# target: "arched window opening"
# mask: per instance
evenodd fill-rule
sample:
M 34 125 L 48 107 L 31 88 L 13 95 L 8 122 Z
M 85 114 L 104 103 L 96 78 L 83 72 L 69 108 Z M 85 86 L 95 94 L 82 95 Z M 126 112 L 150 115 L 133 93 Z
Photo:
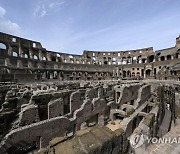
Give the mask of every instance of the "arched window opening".
M 146 63 L 146 59 L 142 59 L 142 63 Z
M 162 61 L 166 60 L 165 59 L 164 55 L 163 57 L 162 55 L 160 59 L 162 60 L 160 61 Z
M 28 55 L 26 54 L 24 54 L 24 58 L 28 58 Z
M 151 74 L 151 70 L 149 69 L 147 70 L 146 71 L 146 76 L 150 76 Z
M 69 58 L 72 59 L 74 57 L 71 55 L 69 55 Z
M 171 60 L 171 55 L 167 55 L 167 60 Z
M 34 60 L 38 60 L 38 56 L 36 55 L 34 55 Z
M 46 57 L 43 57 L 42 60 L 45 61 L 46 61 Z
M 13 51 L 12 55 L 15 57 L 19 57 L 18 56 L 17 52 Z
M 150 55 L 152 56 L 149 56 L 149 63 L 153 62 L 154 60 L 154 55 Z
M 7 48 L 5 44 L 1 43 L 0 44 L 0 49 L 2 49 L 6 50 Z

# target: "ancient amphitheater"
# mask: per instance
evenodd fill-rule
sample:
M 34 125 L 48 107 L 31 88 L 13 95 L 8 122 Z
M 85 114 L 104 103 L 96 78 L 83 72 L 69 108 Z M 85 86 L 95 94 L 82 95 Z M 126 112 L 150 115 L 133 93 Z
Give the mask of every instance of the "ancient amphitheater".
M 58 52 L 50 51 L 43 47 L 39 42 L 33 41 L 3 33 L 0 33 L 0 153 L 15 154 L 31 153 L 44 154 L 127 154 L 135 153 L 136 154 L 148 153 L 157 154 L 161 153 L 174 154 L 180 154 L 180 50 L 180 36 L 176 38 L 175 46 L 169 48 L 156 51 L 151 47 L 126 51 L 89 51 L 85 50 L 82 55 L 77 55 Z M 168 138 L 168 142 L 164 143 L 155 142 L 149 139 L 159 140 L 157 139 Z M 173 142 L 169 141 L 173 138 Z

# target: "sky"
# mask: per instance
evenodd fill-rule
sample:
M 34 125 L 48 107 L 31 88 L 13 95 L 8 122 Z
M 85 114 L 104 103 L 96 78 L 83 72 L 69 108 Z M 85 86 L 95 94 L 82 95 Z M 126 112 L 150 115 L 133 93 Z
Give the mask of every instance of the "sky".
M 126 50 L 136 49 L 153 46 L 155 50 L 171 47 L 175 45 L 175 39 L 180 33 L 180 0 L 0 0 L 0 31 L 32 40 L 41 42 L 42 46 L 48 50 L 52 51 L 76 54 L 82 54 L 83 50 L 97 50 L 101 51 Z

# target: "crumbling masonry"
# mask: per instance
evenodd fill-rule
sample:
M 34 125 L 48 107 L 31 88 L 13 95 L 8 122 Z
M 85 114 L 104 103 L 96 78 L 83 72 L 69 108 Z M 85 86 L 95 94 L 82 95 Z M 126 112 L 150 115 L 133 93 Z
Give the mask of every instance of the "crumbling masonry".
M 151 145 L 144 144 L 140 147 L 136 148 L 130 144 L 130 139 L 133 134 L 143 133 L 151 137 L 157 136 L 161 137 L 168 133 L 175 126 L 179 126 L 180 108 L 180 67 L 180 37 L 177 38 L 175 47 L 153 52 L 153 48 L 149 48 L 127 51 L 100 52 L 92 51 L 84 51 L 83 55 L 73 55 L 48 51 L 38 42 L 28 40 L 2 33 L 0 33 L 0 109 L 0 153 L 24 153 L 31 152 L 38 153 L 69 154 L 94 153 L 98 154 L 143 153 L 143 150 L 149 147 L 148 151 L 151 152 Z

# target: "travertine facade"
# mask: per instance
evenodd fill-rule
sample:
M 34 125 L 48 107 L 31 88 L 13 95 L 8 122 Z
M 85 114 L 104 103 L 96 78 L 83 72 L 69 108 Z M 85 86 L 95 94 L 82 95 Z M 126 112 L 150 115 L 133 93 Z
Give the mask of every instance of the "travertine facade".
M 41 43 L 33 41 L 2 33 L 0 33 L 0 71 L 1 73 L 0 77 L 0 81 L 23 81 L 44 80 L 48 79 L 69 80 L 93 80 L 116 79 L 143 78 L 168 79 L 173 79 L 180 80 L 180 66 L 179 62 L 180 58 L 180 37 L 176 37 L 176 43 L 174 47 L 156 51 L 153 51 L 153 47 L 140 49 L 125 51 L 84 51 L 82 55 L 75 55 L 57 52 L 49 51 L 42 47 Z

